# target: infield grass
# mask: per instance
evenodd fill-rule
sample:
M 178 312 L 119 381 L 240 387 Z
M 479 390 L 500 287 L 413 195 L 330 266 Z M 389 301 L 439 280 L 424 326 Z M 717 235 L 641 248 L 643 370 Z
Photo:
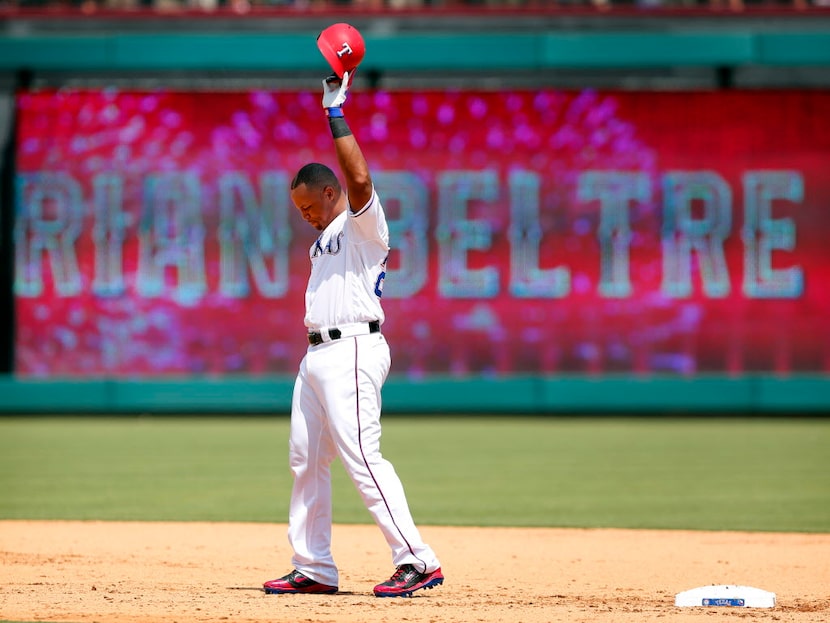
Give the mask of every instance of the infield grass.
M 402 478 L 416 522 L 423 525 L 550 526 L 830 532 L 830 419 L 655 418 L 423 417 L 386 415 L 382 448 Z M 0 418 L 0 519 L 31 519 L 221 521 L 286 522 L 291 481 L 287 463 L 288 417 L 269 418 L 81 417 Z M 338 461 L 334 468 L 335 522 L 368 524 L 371 520 Z

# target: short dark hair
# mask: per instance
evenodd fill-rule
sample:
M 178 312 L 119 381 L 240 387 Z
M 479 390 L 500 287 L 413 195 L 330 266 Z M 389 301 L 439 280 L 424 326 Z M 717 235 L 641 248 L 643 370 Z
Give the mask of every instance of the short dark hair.
M 342 190 L 340 184 L 334 172 L 328 166 L 318 163 L 310 163 L 303 166 L 297 173 L 291 183 L 291 191 L 304 183 L 308 188 L 321 189 L 327 186 L 331 186 L 338 191 Z

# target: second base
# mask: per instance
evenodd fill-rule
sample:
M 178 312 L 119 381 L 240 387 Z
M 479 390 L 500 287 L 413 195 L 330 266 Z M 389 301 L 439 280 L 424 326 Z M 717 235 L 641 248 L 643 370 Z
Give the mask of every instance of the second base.
M 753 587 L 732 585 L 714 585 L 695 588 L 676 594 L 675 606 L 684 607 L 700 606 L 705 607 L 721 606 L 742 607 L 771 608 L 775 606 L 776 597 L 775 593 Z

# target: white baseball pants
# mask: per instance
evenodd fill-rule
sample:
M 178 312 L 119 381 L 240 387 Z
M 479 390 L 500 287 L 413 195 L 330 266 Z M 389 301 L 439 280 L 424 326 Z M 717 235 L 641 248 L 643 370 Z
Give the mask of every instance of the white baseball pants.
M 402 484 L 391 463 L 382 457 L 380 449 L 381 425 L 381 389 L 390 369 L 390 351 L 384 335 L 376 333 L 345 338 L 310 347 L 301 363 L 293 392 L 289 448 L 290 465 L 294 478 L 290 504 L 288 538 L 294 552 L 292 562 L 295 568 L 311 579 L 330 586 L 338 586 L 338 571 L 331 552 L 332 499 L 330 466 L 335 456 L 339 458 L 391 549 L 394 566 L 410 563 L 421 572 L 430 572 L 441 566 L 432 549 L 424 543 L 412 519 Z

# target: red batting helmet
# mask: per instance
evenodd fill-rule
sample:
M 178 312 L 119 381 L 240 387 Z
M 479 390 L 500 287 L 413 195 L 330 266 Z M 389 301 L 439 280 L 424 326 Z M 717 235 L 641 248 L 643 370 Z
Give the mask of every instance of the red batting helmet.
M 317 38 L 317 46 L 336 74 L 341 78 L 346 71 L 352 73 L 363 59 L 365 52 L 365 43 L 359 31 L 354 27 L 346 23 L 336 23 L 323 30 Z

